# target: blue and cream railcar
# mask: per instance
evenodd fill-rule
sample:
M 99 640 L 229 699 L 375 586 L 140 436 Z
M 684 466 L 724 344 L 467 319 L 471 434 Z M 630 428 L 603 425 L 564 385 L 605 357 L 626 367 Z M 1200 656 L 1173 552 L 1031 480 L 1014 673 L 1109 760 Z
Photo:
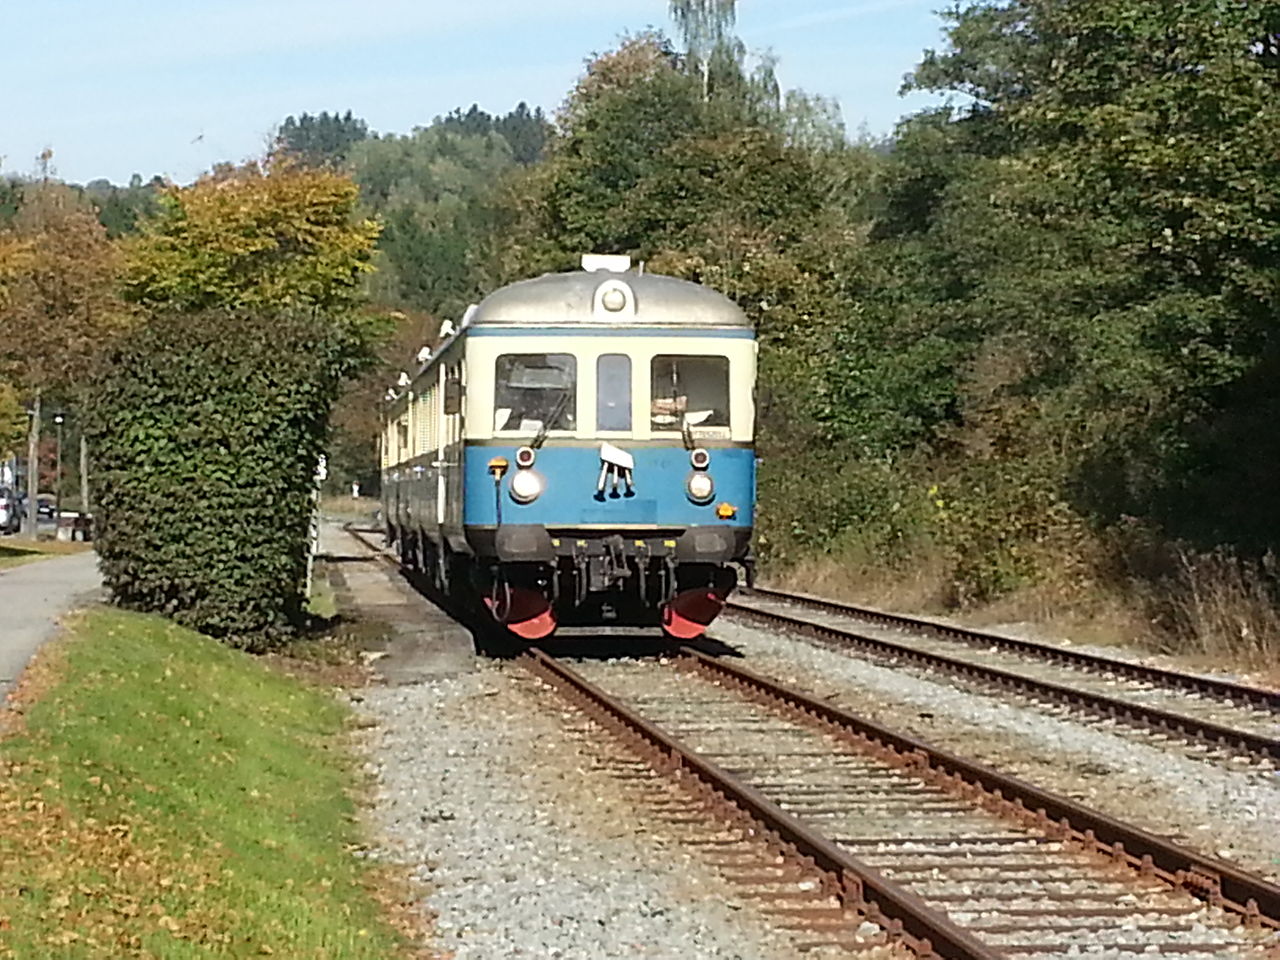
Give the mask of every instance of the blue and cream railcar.
M 715 617 L 737 579 L 736 566 L 749 567 L 755 491 L 754 399 L 757 342 L 745 314 L 728 298 L 691 282 L 631 270 L 626 257 L 584 257 L 584 270 L 523 281 L 498 290 L 469 312 L 413 377 L 404 376 L 391 402 L 383 439 L 384 505 L 389 535 L 406 565 L 429 573 L 448 594 L 477 594 L 497 620 L 525 639 L 546 637 L 559 624 L 660 624 L 675 637 L 697 637 Z

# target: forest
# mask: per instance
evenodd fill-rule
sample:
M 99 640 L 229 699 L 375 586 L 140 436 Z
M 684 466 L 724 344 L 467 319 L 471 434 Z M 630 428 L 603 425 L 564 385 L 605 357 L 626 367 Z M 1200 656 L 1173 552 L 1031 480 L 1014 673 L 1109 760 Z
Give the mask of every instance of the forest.
M 406 134 L 374 132 L 351 112 L 286 117 L 267 168 L 351 179 L 351 217 L 377 225 L 371 260 L 341 268 L 363 284 L 363 309 L 388 320 L 378 355 L 337 402 L 329 443 L 334 481 L 374 483 L 377 400 L 439 324 L 502 283 L 575 265 L 581 252 L 617 252 L 726 292 L 750 314 L 761 339 L 759 553 L 769 575 L 902 608 L 981 611 L 994 619 L 1070 619 L 1137 635 L 1155 645 L 1256 659 L 1274 655 L 1280 630 L 1275 552 L 1280 535 L 1277 318 L 1280 305 L 1280 4 L 1196 0 L 965 0 L 944 12 L 945 43 L 904 67 L 904 89 L 936 92 L 943 104 L 906 117 L 886 140 L 850 137 L 835 105 L 817 93 L 780 90 L 770 55 L 749 50 L 734 33 L 734 0 L 673 0 L 674 33 L 642 32 L 595 56 L 552 116 L 522 103 L 504 116 L 462 107 Z M 21 406 L 42 393 L 74 406 L 103 323 L 147 307 L 141 288 L 175 297 L 162 276 L 138 277 L 138 245 L 172 212 L 176 188 L 158 181 L 70 186 L 39 176 L 0 183 L 0 312 L 7 329 L 36 329 L 31 310 L 62 319 L 76 348 L 39 354 L 20 334 L 0 343 L 0 447 L 18 448 L 27 428 Z

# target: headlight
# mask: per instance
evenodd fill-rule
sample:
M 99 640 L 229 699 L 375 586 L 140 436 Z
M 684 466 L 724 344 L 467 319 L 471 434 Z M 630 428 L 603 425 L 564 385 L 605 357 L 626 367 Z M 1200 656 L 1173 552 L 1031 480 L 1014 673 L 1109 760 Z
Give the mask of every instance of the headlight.
M 694 472 L 689 475 L 686 484 L 688 495 L 694 502 L 704 503 L 710 500 L 714 494 L 714 484 L 710 475 L 702 472 Z
M 690 461 L 693 468 L 698 471 L 705 471 L 709 465 L 710 461 L 710 456 L 708 451 L 703 448 L 696 448 L 690 452 Z
M 510 494 L 517 503 L 527 504 L 536 499 L 543 491 L 543 481 L 539 474 L 529 469 L 516 470 L 511 479 L 510 486 Z
M 531 468 L 534 464 L 536 457 L 536 452 L 532 447 L 524 446 L 518 449 L 515 454 L 515 461 L 518 468 L 525 469 Z

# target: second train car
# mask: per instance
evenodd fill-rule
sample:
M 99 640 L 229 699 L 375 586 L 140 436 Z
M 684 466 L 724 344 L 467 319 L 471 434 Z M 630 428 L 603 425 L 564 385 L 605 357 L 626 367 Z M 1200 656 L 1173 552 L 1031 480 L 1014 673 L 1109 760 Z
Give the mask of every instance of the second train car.
M 627 257 L 586 256 L 581 271 L 548 275 L 503 287 L 469 310 L 456 330 L 446 323 L 444 341 L 390 393 L 382 441 L 383 497 L 388 539 L 398 545 L 402 564 L 429 574 L 443 593 L 477 598 L 498 622 L 526 641 L 547 637 L 559 624 L 659 626 L 677 639 L 699 637 L 719 612 L 743 568 L 749 577 L 755 492 L 754 409 L 757 346 L 750 322 L 732 300 L 699 284 L 632 269 Z

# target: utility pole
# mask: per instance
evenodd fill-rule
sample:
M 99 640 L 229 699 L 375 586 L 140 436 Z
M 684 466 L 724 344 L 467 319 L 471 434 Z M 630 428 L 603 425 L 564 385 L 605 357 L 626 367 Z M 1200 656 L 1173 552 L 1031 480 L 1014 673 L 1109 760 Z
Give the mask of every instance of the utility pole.
M 30 415 L 30 424 L 28 440 L 27 475 L 26 483 L 27 498 L 26 539 L 37 540 L 38 510 L 37 498 L 39 485 L 39 442 L 41 423 L 41 391 L 36 390 Z
M 80 514 L 82 518 L 88 518 L 92 513 L 90 502 L 89 468 L 89 452 L 87 440 L 84 433 L 83 417 L 82 415 L 79 440 L 79 468 L 80 490 Z
M 60 524 L 63 486 L 62 452 L 63 444 L 63 427 L 65 419 L 63 413 L 57 413 L 54 418 L 56 426 L 56 462 L 55 485 L 55 525 Z

